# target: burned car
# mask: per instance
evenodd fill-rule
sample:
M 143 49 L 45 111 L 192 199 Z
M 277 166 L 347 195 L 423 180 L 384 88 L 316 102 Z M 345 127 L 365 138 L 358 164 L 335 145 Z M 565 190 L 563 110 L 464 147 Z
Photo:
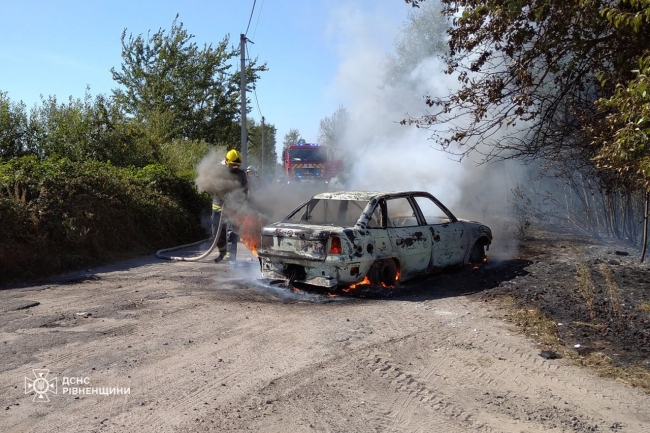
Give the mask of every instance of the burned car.
M 367 284 L 374 286 L 394 287 L 400 282 L 440 271 L 448 267 L 470 263 L 480 264 L 486 260 L 486 252 L 492 240 L 491 230 L 485 225 L 475 222 L 457 219 L 442 203 L 429 193 L 418 191 L 390 192 L 349 191 L 322 193 L 314 196 L 302 204 L 281 221 L 262 227 L 261 242 L 258 252 L 263 278 L 330 288 Z

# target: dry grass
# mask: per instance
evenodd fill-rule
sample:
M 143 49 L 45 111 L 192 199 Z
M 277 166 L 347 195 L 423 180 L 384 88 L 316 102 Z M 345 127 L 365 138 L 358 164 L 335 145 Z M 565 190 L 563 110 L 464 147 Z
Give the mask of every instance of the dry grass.
M 581 259 L 578 267 L 576 276 L 577 284 L 577 288 L 579 292 L 585 300 L 589 313 L 591 319 L 595 319 L 596 315 L 593 307 L 594 303 L 594 285 L 591 273 L 586 263 Z
M 598 267 L 600 273 L 605 279 L 609 294 L 609 300 L 610 304 L 611 312 L 613 316 L 619 324 L 622 324 L 623 320 L 620 296 L 620 291 L 617 284 L 613 279 L 610 270 L 605 264 L 601 263 Z
M 648 302 L 644 302 L 637 308 L 641 311 L 646 312 L 650 312 L 650 303 Z
M 510 298 L 506 298 L 502 300 L 509 311 L 509 320 L 524 334 L 533 338 L 547 348 L 556 348 L 562 343 L 558 336 L 558 331 L 557 324 L 553 321 L 549 319 L 537 308 L 516 308 L 514 299 Z
M 602 330 L 607 326 L 603 324 L 598 324 L 588 323 L 580 321 L 573 321 L 574 324 L 582 326 L 598 331 Z
M 546 316 L 538 308 L 521 308 L 513 297 L 506 297 L 499 300 L 501 305 L 506 311 L 506 318 L 517 327 L 518 331 L 540 343 L 542 350 L 552 350 L 566 358 L 570 359 L 578 365 L 588 367 L 598 375 L 602 377 L 614 378 L 631 386 L 643 388 L 646 392 L 650 393 L 650 371 L 641 367 L 628 367 L 624 368 L 615 366 L 611 358 L 600 352 L 594 352 L 582 355 L 568 347 L 566 343 L 558 335 L 557 324 Z M 574 323 L 597 329 L 603 325 L 596 325 L 577 322 Z M 583 282 L 588 281 L 584 276 Z
M 634 387 L 638 387 L 643 388 L 646 392 L 650 394 L 650 371 L 641 367 L 628 367 L 624 368 L 615 366 L 611 358 L 600 352 L 593 352 L 585 356 L 579 356 L 576 352 L 572 352 L 569 357 L 575 361 L 579 365 L 585 366 L 591 369 L 597 374 L 602 377 L 614 378 Z

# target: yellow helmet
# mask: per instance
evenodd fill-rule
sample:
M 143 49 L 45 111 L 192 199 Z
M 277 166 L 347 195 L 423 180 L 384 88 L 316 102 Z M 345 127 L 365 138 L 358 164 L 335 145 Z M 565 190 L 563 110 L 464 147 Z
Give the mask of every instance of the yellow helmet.
M 227 165 L 231 165 L 240 166 L 242 163 L 242 158 L 240 152 L 234 149 L 230 150 L 226 153 L 225 161 Z

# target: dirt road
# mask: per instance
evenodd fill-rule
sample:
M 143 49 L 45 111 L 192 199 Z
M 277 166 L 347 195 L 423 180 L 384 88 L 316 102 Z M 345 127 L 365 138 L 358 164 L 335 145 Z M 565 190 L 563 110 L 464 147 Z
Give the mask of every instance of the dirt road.
M 539 346 L 512 331 L 500 315 L 495 304 L 467 295 L 476 288 L 466 282 L 486 279 L 481 273 L 444 275 L 415 283 L 405 290 L 383 296 L 360 298 L 329 297 L 264 285 L 258 279 L 260 270 L 249 252 L 235 266 L 205 262 L 169 262 L 150 257 L 70 275 L 38 285 L 0 290 L 2 312 L 0 323 L 0 432 L 191 432 L 200 431 L 317 432 L 650 432 L 650 395 L 616 381 L 599 378 L 564 359 L 543 359 Z M 517 269 L 513 261 L 495 259 L 490 266 Z

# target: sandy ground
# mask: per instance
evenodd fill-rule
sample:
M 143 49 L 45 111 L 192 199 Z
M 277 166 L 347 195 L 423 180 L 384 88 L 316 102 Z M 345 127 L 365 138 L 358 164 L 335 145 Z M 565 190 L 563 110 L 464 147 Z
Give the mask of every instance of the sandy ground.
M 246 250 L 235 265 L 211 262 L 169 262 L 150 257 L 71 274 L 42 283 L 1 289 L 0 344 L 0 432 L 191 432 L 200 431 L 322 432 L 650 432 L 650 395 L 619 382 L 598 377 L 564 359 L 541 358 L 539 346 L 511 329 L 492 300 L 474 296 L 481 285 L 502 285 L 515 278 L 525 262 L 492 256 L 490 266 L 501 270 L 498 282 L 487 272 L 460 271 L 420 281 L 394 293 L 362 297 L 332 297 L 269 285 L 259 280 L 259 269 L 253 255 Z

